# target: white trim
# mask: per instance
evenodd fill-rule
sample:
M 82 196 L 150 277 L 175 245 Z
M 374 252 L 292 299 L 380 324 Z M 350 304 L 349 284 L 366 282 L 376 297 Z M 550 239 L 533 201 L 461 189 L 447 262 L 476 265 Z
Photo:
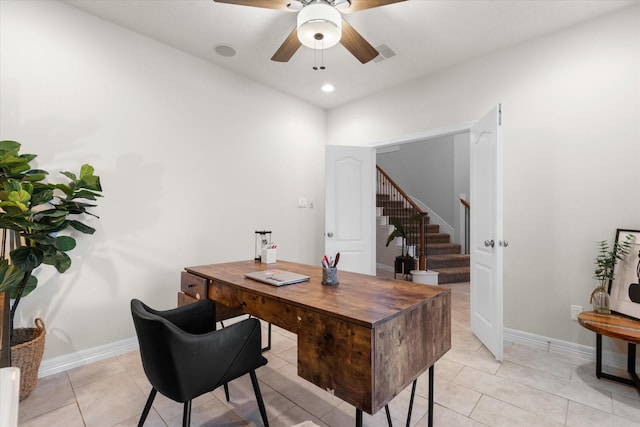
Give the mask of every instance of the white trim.
M 126 339 L 122 340 L 92 348 L 48 359 L 42 361 L 38 374 L 40 378 L 45 377 L 105 359 L 127 353 L 139 349 L 138 342 L 136 337 Z
M 469 121 L 435 129 L 427 130 L 405 135 L 387 140 L 377 141 L 372 142 L 369 146 L 372 147 L 383 147 L 391 145 L 401 144 L 419 141 L 436 137 L 441 137 L 459 133 L 468 132 L 477 121 Z
M 376 266 L 377 269 L 388 272 L 394 273 L 394 267 L 385 265 L 383 264 L 377 263 Z
M 441 234 L 442 233 L 450 234 L 452 243 L 455 239 L 455 232 L 454 228 L 438 215 L 435 212 L 419 199 L 413 196 L 409 195 L 409 197 L 425 211 L 429 214 L 429 220 L 431 224 L 435 224 L 439 225 Z
M 45 360 L 41 364 L 39 371 L 39 378 L 48 376 L 129 352 L 139 349 L 136 336 L 127 339 L 61 356 Z M 538 349 L 588 362 L 595 362 L 596 348 L 592 347 L 538 335 L 508 328 L 503 328 L 505 347 L 513 343 L 517 343 Z M 619 369 L 626 370 L 627 359 L 625 355 L 619 353 L 603 350 L 602 361 L 603 365 Z M 393 267 L 377 264 L 377 268 L 386 271 L 393 272 Z
M 517 343 L 538 349 L 584 361 L 585 362 L 595 362 L 596 358 L 596 348 L 592 347 L 557 339 L 542 336 L 522 331 L 507 328 L 503 328 L 503 334 L 505 348 L 512 343 Z M 627 359 L 626 355 L 610 351 L 603 350 L 602 357 L 602 364 L 605 366 L 626 370 L 627 366 Z

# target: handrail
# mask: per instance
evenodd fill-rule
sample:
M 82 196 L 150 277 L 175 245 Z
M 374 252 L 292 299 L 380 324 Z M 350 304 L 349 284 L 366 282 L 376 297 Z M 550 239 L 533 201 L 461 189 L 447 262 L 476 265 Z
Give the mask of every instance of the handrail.
M 426 249 L 427 244 L 426 233 L 426 226 L 428 222 L 428 213 L 420 208 L 398 185 L 386 172 L 376 165 L 377 172 L 377 193 L 386 197 L 389 203 L 386 207 L 390 214 L 389 216 L 398 219 L 403 225 L 404 229 L 414 229 L 416 225 L 419 229 L 418 237 L 419 261 L 419 270 L 426 271 Z M 413 244 L 414 238 L 409 239 L 415 235 L 407 233 L 407 239 L 403 244 Z
M 381 169 L 379 165 L 375 165 L 378 171 L 391 186 L 395 188 L 402 197 L 404 199 L 418 212 L 423 212 L 420 208 L 409 196 L 409 195 L 404 192 L 396 182 L 391 179 L 389 175 L 382 169 Z M 380 194 L 385 194 L 384 192 Z
M 464 250 L 465 254 L 469 254 L 470 252 L 470 209 L 471 209 L 470 202 L 460 197 L 460 201 L 465 208 L 465 226 L 464 233 L 465 241 L 465 246 Z

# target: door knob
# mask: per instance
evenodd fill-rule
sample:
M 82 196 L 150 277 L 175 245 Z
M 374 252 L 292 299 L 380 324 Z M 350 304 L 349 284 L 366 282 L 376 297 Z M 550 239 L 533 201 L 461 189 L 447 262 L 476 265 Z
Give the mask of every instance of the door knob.
M 327 235 L 329 238 L 333 237 L 333 233 L 332 232 L 328 232 Z
M 501 240 L 497 243 L 499 243 L 499 246 L 506 247 L 507 247 L 509 243 L 508 242 L 507 240 Z
M 494 247 L 495 244 L 493 240 L 485 240 L 484 244 L 486 248 L 487 247 Z

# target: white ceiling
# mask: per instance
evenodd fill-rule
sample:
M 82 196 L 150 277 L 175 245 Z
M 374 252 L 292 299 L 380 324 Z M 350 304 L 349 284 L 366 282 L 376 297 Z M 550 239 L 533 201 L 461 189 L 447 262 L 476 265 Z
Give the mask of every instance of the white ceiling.
M 359 63 L 341 44 L 323 51 L 326 70 L 313 71 L 314 51 L 302 46 L 288 63 L 277 63 L 269 59 L 295 26 L 296 14 L 292 12 L 226 4 L 203 0 L 63 0 L 68 4 L 205 60 L 287 93 L 323 108 L 328 109 L 508 46 L 523 42 L 634 4 L 639 4 L 640 0 L 412 0 L 344 15 L 345 19 L 375 47 L 386 43 L 397 55 L 380 62 Z M 223 57 L 214 52 L 218 44 L 230 44 L 238 53 L 232 57 Z M 319 89 L 326 81 L 336 85 L 336 91 L 327 95 Z

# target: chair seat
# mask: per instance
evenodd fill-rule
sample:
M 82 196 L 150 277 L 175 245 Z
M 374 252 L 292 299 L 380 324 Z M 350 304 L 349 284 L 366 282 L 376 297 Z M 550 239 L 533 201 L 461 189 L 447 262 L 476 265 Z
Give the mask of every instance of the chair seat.
M 152 309 L 135 298 L 131 303 L 131 309 L 140 348 L 140 353 L 145 374 L 153 387 L 141 416 L 139 426 L 143 425 L 157 392 L 177 402 L 184 403 L 183 427 L 189 425 L 192 399 L 225 385 L 225 392 L 228 396 L 227 383 L 246 374 L 250 374 L 259 409 L 265 426 L 269 426 L 255 370 L 268 362 L 261 354 L 261 329 L 259 321 L 254 318 L 244 320 L 219 330 L 215 326 L 215 303 L 208 299 L 174 309 L 162 311 Z

